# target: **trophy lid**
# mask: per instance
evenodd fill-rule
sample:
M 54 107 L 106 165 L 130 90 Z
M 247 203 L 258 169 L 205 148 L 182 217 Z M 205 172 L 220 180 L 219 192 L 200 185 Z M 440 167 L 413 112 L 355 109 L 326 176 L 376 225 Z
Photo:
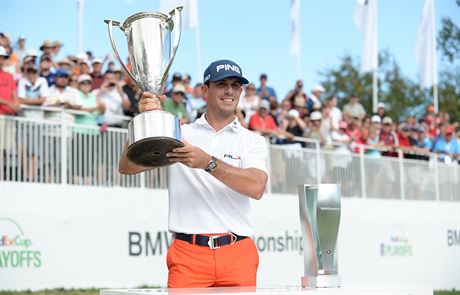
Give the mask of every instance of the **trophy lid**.
M 170 27 L 171 31 L 174 27 L 174 23 L 171 18 L 174 14 L 174 10 L 169 13 L 169 15 L 159 12 L 152 11 L 142 12 L 137 13 L 130 16 L 123 22 L 122 26 L 123 28 L 127 28 L 135 21 L 144 18 L 150 18 L 148 17 L 154 18 L 158 18 L 163 21 L 167 22 Z M 183 7 L 177 7 L 178 10 L 181 11 Z

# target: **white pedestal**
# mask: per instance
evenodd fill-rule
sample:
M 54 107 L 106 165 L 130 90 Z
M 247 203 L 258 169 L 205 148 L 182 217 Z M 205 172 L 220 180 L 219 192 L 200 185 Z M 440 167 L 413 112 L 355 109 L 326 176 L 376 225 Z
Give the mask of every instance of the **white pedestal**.
M 168 289 L 164 288 L 154 289 L 112 289 L 100 290 L 100 295 L 152 295 L 175 294 L 235 294 L 239 295 L 248 294 L 287 294 L 330 295 L 390 295 L 432 295 L 433 291 L 432 287 L 426 286 L 389 286 L 367 285 L 360 285 L 356 284 L 343 286 L 339 288 L 320 288 L 312 290 L 303 289 L 299 286 L 274 287 L 260 288 L 249 287 L 213 288 L 200 288 Z

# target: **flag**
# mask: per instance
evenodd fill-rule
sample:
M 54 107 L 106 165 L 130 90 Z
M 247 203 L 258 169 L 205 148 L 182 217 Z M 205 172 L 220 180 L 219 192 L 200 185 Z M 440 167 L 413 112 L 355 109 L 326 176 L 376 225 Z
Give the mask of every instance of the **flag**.
M 420 86 L 423 88 L 428 88 L 437 84 L 437 73 L 436 50 L 436 38 L 435 21 L 434 0 L 426 0 L 424 6 L 420 22 L 417 30 L 416 47 L 415 53 L 418 71 L 420 76 Z
M 178 6 L 183 6 L 182 15 L 182 21 L 184 24 L 186 29 L 194 29 L 198 28 L 198 0 L 160 0 L 160 9 L 158 9 L 164 13 L 168 13 Z
M 377 70 L 378 66 L 378 59 L 377 36 L 377 0 L 357 0 L 353 16 L 354 21 L 358 29 L 363 35 L 363 45 L 362 58 L 360 70 L 362 74 L 363 73 L 372 71 Z
M 291 41 L 290 54 L 294 56 L 300 56 L 300 0 L 292 0 L 291 5 L 290 15 L 291 21 Z

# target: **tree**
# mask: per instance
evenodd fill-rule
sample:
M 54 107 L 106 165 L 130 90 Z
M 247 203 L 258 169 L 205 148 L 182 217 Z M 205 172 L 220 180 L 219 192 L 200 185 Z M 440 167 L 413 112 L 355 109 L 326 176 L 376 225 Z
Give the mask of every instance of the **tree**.
M 378 76 L 379 102 L 383 102 L 387 105 L 388 113 L 392 118 L 400 121 L 404 120 L 407 115 L 412 114 L 421 116 L 428 101 L 426 94 L 419 89 L 418 85 L 402 74 L 399 66 L 395 60 L 388 51 L 382 51 L 379 55 L 379 71 Z M 341 62 L 337 69 L 331 68 L 319 73 L 325 78 L 322 83 L 328 91 L 328 95 L 335 95 L 338 99 L 340 107 L 346 103 L 349 96 L 353 94 L 359 97 L 368 114 L 372 113 L 372 73 L 360 74 L 358 65 L 349 54 L 341 58 Z

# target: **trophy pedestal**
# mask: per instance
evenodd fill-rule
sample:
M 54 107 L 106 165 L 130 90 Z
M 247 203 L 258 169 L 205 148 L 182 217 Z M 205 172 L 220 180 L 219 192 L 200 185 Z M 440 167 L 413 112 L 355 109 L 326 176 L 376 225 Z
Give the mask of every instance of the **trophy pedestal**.
M 133 118 L 129 124 L 128 129 L 128 147 L 126 156 L 129 160 L 138 165 L 148 167 L 157 167 L 166 166 L 172 164 L 166 156 L 166 153 L 171 152 L 175 148 L 185 146 L 180 140 L 181 139 L 180 124 L 180 120 L 172 114 L 164 111 L 155 110 L 142 113 Z
M 302 276 L 301 279 L 301 284 L 302 288 L 306 289 L 325 288 L 336 288 L 341 286 L 341 277 L 337 275 L 318 275 L 317 277 L 313 276 Z

